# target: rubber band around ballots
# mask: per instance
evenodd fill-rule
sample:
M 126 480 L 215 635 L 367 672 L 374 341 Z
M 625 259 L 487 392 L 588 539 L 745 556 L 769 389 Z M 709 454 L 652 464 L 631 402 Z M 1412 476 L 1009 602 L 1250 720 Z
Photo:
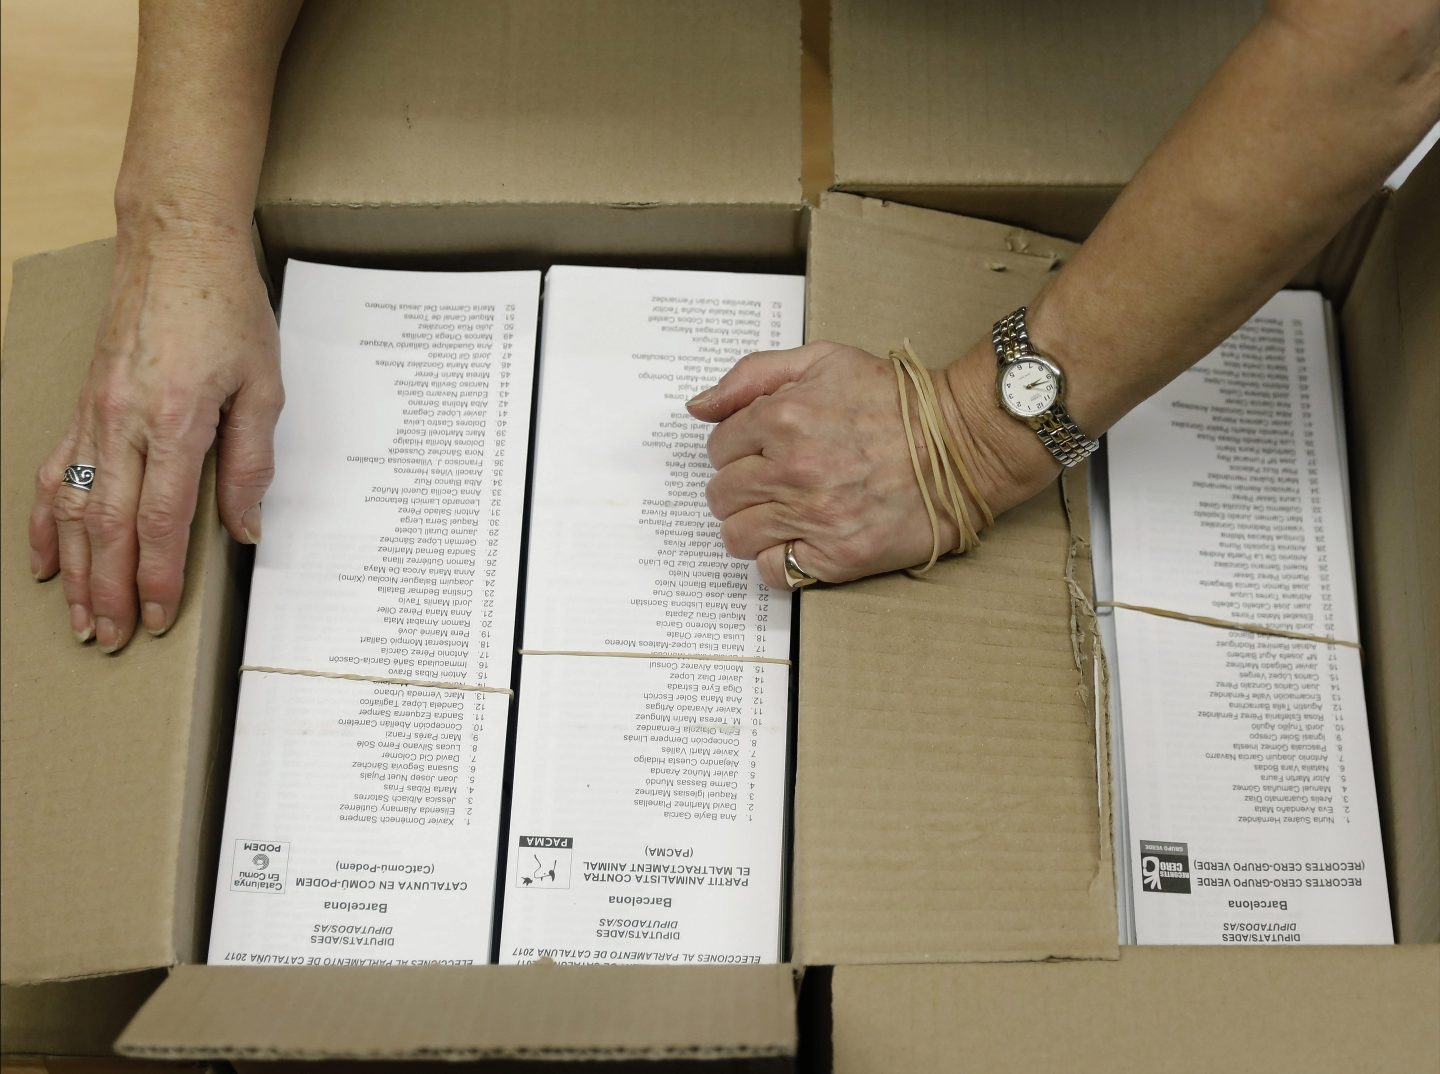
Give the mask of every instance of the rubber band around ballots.
M 1351 648 L 1363 654 L 1363 649 L 1360 643 L 1330 636 L 1288 630 L 1198 615 L 1193 615 L 1168 609 L 1117 601 L 1096 601 L 1096 608 L 1113 608 L 1132 611 L 1164 618 L 1235 631 Z
M 646 652 L 604 650 L 600 651 L 532 649 L 521 648 L 517 652 L 523 656 L 615 657 L 633 659 L 699 661 L 738 663 L 757 663 L 790 666 L 792 662 L 787 658 L 756 656 L 745 656 L 726 654 Z
M 238 670 L 242 672 L 250 671 L 261 673 L 379 684 L 500 694 L 514 696 L 513 689 L 433 680 L 411 679 L 385 676 L 285 668 L 258 665 L 242 664 Z

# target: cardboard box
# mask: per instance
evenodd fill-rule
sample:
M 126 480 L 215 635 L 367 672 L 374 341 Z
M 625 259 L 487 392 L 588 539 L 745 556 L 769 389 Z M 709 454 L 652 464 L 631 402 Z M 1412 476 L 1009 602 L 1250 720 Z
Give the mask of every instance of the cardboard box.
M 803 597 L 791 957 L 806 970 L 801 1051 L 792 967 L 549 967 L 286 969 L 201 966 L 234 678 L 245 572 L 208 511 L 195 532 L 185 610 L 174 632 L 109 660 L 72 644 L 57 586 L 36 586 L 21 572 L 31 473 L 66 422 L 105 297 L 109 245 L 96 243 L 20 264 L 4 356 L 4 919 L 4 1050 L 86 1054 L 174 966 L 119 1040 L 126 1055 L 210 1059 L 704 1059 L 845 1071 L 954 1070 L 958 1057 L 986 1069 L 1426 1069 L 1440 1062 L 1440 865 L 1437 860 L 1440 550 L 1435 469 L 1440 304 L 1433 279 L 1439 156 L 1388 202 L 1343 311 L 1367 662 L 1401 947 L 1238 952 L 1201 948 L 1117 949 L 1104 748 L 1097 748 L 1087 636 L 1065 572 L 1087 581 L 1084 490 L 1075 482 L 1005 516 L 978 555 L 945 562 L 923 581 L 887 576 Z M 679 6 L 606 0 L 581 6 L 310 3 L 286 57 L 257 217 L 272 267 L 288 256 L 389 265 L 484 268 L 583 259 L 706 267 L 797 267 L 809 253 L 809 333 L 883 351 L 907 334 L 927 361 L 941 365 L 1037 289 L 1070 245 L 1012 227 L 837 193 L 807 217 L 799 196 L 799 13 L 762 1 Z M 1076 220 L 1074 189 L 1047 169 L 1057 150 L 988 201 L 988 215 Z M 1015 36 L 1066 18 L 1067 4 L 1038 3 L 965 32 L 998 91 Z M 836 175 L 864 137 L 847 119 L 846 20 L 865 12 L 836 4 Z M 1035 122 L 1034 98 L 972 96 L 951 106 L 1000 131 Z M 1172 117 L 1153 93 L 1114 121 L 1141 152 Z M 1228 7 L 1184 38 L 1220 46 L 1240 33 Z M 1065 40 L 1024 38 L 1040 70 Z M 968 196 L 963 175 L 941 169 L 931 186 Z M 1398 367 L 1412 390 L 1400 400 L 1381 392 Z M 896 19 L 928 17 L 937 9 L 905 4 Z M 1077 84 L 1106 76 L 1082 64 Z

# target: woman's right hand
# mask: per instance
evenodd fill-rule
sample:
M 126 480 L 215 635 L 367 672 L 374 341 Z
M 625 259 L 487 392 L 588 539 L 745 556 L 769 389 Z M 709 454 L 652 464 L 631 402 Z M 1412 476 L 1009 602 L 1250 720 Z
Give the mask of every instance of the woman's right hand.
M 120 233 L 110 297 L 96 342 L 95 355 L 67 432 L 39 469 L 29 531 L 32 573 L 41 581 L 60 573 L 73 633 L 81 643 L 94 637 L 103 652 L 113 653 L 130 641 L 138 622 L 155 635 L 172 626 L 180 603 L 188 542 L 205 455 L 218 439 L 217 496 L 221 520 L 235 540 L 253 544 L 260 539 L 260 503 L 273 475 L 273 430 L 283 403 L 276 324 L 248 231 L 235 228 L 197 228 L 166 220 Z M 94 465 L 93 487 L 87 492 L 62 483 L 67 466 Z

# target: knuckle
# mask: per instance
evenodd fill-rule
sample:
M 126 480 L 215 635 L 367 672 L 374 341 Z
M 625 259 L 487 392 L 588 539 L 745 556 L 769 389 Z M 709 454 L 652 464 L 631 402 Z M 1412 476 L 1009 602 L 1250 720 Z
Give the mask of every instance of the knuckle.
M 812 450 L 800 450 L 789 454 L 784 460 L 781 470 L 783 479 L 786 483 L 800 489 L 816 489 L 823 485 L 827 470 L 820 453 Z
M 728 554 L 736 558 L 747 558 L 744 554 L 744 547 L 739 529 L 733 522 L 728 521 L 721 525 L 722 540 Z
M 149 562 L 143 560 L 137 569 L 136 584 L 142 599 L 163 601 L 172 600 L 179 595 L 179 573 L 178 564 Z
M 136 517 L 136 531 L 141 541 L 149 543 L 168 543 L 181 535 L 185 527 L 178 513 L 169 505 L 142 505 Z
M 712 478 L 707 484 L 705 492 L 707 506 L 712 516 L 723 521 L 726 516 L 720 512 L 720 493 L 717 487 L 717 478 Z
M 86 530 L 94 540 L 103 543 L 116 543 L 123 539 L 132 530 L 133 522 L 121 508 L 106 500 L 92 498 L 85 505 L 83 514 Z
M 128 386 L 112 382 L 99 387 L 93 397 L 92 404 L 96 417 L 102 426 L 108 427 L 127 421 L 134 411 L 134 397 Z
M 804 405 L 796 401 L 791 393 L 769 396 L 765 416 L 767 421 L 776 432 L 793 437 L 804 433 L 808 423 Z
M 279 379 L 257 386 L 257 405 L 271 415 L 277 415 L 283 410 L 286 400 L 286 394 L 282 384 Z
M 231 464 L 227 469 L 227 477 L 226 484 L 232 487 L 267 489 L 274 479 L 275 469 L 272 456 L 265 459 L 249 459 Z
M 167 388 L 151 400 L 147 423 L 154 438 L 161 441 L 180 441 L 188 439 L 190 432 L 197 424 L 199 401 L 193 394 L 178 388 Z
M 34 486 L 37 497 L 47 498 L 52 497 L 59 487 L 60 483 L 61 471 L 57 464 L 48 461 L 37 468 L 35 475 Z
M 55 496 L 52 508 L 54 519 L 58 525 L 71 525 L 82 524 L 85 520 L 87 505 L 82 501 L 73 496 Z

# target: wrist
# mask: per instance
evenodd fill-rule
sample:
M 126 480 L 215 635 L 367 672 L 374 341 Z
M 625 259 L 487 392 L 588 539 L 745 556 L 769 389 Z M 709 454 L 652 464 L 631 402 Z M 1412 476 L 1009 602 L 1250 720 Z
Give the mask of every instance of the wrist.
M 988 338 L 978 342 L 942 372 L 936 374 L 936 386 L 943 417 L 972 467 L 976 487 L 996 516 L 1026 500 L 1053 481 L 1061 468 L 1030 427 L 1001 409 L 996 398 L 996 361 Z
M 204 198 L 131 190 L 123 192 L 117 185 L 115 205 L 117 232 L 117 256 L 127 259 L 140 258 L 212 262 L 240 258 L 254 262 L 250 211 L 227 210 Z

